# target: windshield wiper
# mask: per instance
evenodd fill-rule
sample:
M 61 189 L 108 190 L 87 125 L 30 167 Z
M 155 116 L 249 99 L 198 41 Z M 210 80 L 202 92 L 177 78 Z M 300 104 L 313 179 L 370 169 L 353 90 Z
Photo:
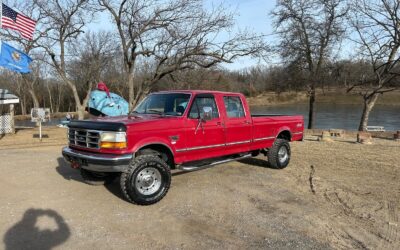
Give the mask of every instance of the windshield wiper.
M 150 109 L 148 110 L 146 110 L 146 114 L 149 110 L 149 112 L 152 112 L 148 114 L 153 114 L 164 115 L 164 112 L 158 110 Z

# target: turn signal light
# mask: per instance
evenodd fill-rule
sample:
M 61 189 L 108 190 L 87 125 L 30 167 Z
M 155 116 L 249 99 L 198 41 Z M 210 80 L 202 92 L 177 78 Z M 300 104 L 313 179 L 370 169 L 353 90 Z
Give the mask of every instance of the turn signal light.
M 127 147 L 127 143 L 125 142 L 101 142 L 100 147 L 106 149 L 123 149 Z

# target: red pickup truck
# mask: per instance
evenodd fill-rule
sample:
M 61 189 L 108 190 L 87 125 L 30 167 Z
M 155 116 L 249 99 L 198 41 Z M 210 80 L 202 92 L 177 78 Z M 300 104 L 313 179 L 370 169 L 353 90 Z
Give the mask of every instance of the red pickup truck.
M 80 169 L 83 179 L 90 184 L 105 184 L 119 177 L 121 190 L 125 198 L 132 203 L 147 205 L 159 202 L 166 194 L 171 184 L 171 170 L 194 171 L 230 161 L 253 157 L 262 154 L 266 156 L 271 167 L 283 168 L 288 165 L 291 153 L 289 142 L 302 140 L 304 125 L 303 116 L 271 115 L 251 115 L 245 97 L 239 93 L 208 91 L 166 91 L 149 94 L 128 116 L 104 117 L 88 120 L 70 122 L 68 126 L 68 146 L 62 149 L 63 156 L 73 168 Z

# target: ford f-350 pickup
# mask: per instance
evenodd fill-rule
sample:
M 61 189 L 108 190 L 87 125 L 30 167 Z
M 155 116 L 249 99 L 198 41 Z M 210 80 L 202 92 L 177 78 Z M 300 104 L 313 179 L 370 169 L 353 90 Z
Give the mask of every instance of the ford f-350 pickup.
M 183 171 L 194 171 L 230 161 L 237 160 L 264 154 L 267 158 L 270 166 L 274 168 L 284 168 L 289 164 L 291 153 L 289 142 L 302 140 L 304 128 L 303 116 L 269 115 L 251 115 L 245 97 L 239 93 L 208 91 L 167 91 L 149 94 L 128 116 L 102 117 L 96 119 L 70 122 L 68 126 L 68 146 L 63 148 L 62 154 L 73 168 L 79 169 L 84 180 L 90 184 L 105 184 L 119 177 L 122 194 L 130 202 L 142 205 L 149 205 L 157 202 L 165 196 L 170 186 L 172 169 L 179 169 Z

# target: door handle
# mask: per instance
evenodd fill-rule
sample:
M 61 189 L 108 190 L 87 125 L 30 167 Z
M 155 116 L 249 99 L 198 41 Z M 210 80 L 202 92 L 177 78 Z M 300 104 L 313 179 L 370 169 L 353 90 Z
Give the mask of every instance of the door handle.
M 217 125 L 222 125 L 222 122 L 217 122 Z
M 249 121 L 245 121 L 242 123 L 247 124 L 251 124 L 251 122 Z

